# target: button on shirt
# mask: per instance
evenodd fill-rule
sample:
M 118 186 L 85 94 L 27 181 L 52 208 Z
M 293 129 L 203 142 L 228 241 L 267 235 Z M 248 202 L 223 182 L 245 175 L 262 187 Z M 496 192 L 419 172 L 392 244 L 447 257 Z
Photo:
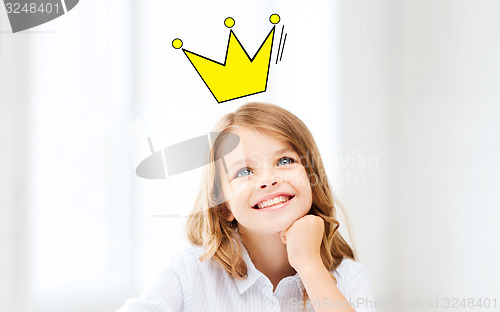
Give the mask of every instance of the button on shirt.
M 253 311 L 257 312 L 268 311 L 314 311 L 312 304 L 323 307 L 334 306 L 334 302 L 327 299 L 304 306 L 302 301 L 304 286 L 298 274 L 283 278 L 278 284 L 274 292 L 272 283 L 263 273 L 256 269 L 242 243 L 242 257 L 246 264 L 248 276 L 244 279 L 237 279 L 232 277 L 212 260 L 202 261 L 198 260 L 203 251 L 202 246 L 192 246 L 187 248 L 180 254 L 172 258 L 168 266 L 156 279 L 155 283 L 136 299 L 129 299 L 118 312 L 157 312 L 206 311 L 233 311 L 240 312 Z M 340 265 L 331 273 L 337 278 L 337 287 L 357 312 L 375 312 L 373 305 L 367 304 L 373 301 L 370 279 L 364 265 L 344 257 Z

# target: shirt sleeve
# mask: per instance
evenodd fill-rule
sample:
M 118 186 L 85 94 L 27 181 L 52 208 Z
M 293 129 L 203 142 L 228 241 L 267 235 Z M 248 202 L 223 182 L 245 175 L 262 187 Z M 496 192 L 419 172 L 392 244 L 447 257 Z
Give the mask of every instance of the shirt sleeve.
M 131 299 L 127 300 L 124 305 L 117 312 L 183 312 L 183 297 L 182 286 L 179 277 L 174 268 L 169 267 L 157 276 L 153 285 L 142 293 L 139 298 Z
M 350 275 L 349 281 L 348 294 L 346 297 L 351 303 L 352 307 L 358 312 L 376 312 L 375 305 L 371 283 L 371 280 L 369 276 L 368 271 L 365 266 L 359 263 L 356 263 L 349 275 Z

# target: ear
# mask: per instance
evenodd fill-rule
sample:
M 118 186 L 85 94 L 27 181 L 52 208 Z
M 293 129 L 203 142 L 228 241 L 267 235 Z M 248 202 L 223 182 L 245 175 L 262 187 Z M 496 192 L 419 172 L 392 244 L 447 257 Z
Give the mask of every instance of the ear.
M 221 207 L 221 211 L 223 218 L 227 220 L 229 222 L 233 221 L 235 218 L 231 211 L 228 209 L 227 205 L 223 205 L 225 206 Z
M 225 217 L 225 218 L 228 222 L 232 222 L 235 218 L 231 211 L 229 210 L 228 209 Z

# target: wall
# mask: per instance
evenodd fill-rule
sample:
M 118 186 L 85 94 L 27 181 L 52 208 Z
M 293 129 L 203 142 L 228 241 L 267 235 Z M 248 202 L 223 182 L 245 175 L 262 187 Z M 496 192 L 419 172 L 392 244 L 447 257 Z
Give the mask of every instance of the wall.
M 500 288 L 496 282 L 500 276 L 498 242 L 500 231 L 494 222 L 500 217 L 497 189 L 500 184 L 500 126 L 496 120 L 500 114 L 500 57 L 499 19 L 500 3 L 496 1 L 341 1 L 342 21 L 342 124 L 343 154 L 345 158 L 353 153 L 366 156 L 376 155 L 380 166 L 344 168 L 343 172 L 353 171 L 365 175 L 365 184 L 343 187 L 342 194 L 358 233 L 357 243 L 372 274 L 379 298 L 388 295 L 416 300 L 427 296 L 484 297 L 498 295 Z

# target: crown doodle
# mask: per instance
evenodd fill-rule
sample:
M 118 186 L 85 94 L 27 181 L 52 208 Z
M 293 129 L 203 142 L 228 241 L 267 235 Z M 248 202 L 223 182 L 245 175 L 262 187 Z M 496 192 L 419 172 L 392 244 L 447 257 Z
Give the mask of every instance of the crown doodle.
M 251 59 L 232 30 L 230 30 L 229 38 L 224 63 L 220 63 L 182 48 L 182 50 L 198 73 L 218 103 L 220 103 L 266 91 L 274 35 L 276 26 L 273 26 L 271 30 L 252 59 Z M 225 27 L 232 28 L 235 23 L 233 18 L 229 17 L 224 20 Z M 181 49 L 183 42 L 177 38 L 172 41 L 172 46 L 177 49 Z M 270 21 L 273 25 L 279 23 L 280 19 L 279 15 L 275 14 L 270 16 Z

